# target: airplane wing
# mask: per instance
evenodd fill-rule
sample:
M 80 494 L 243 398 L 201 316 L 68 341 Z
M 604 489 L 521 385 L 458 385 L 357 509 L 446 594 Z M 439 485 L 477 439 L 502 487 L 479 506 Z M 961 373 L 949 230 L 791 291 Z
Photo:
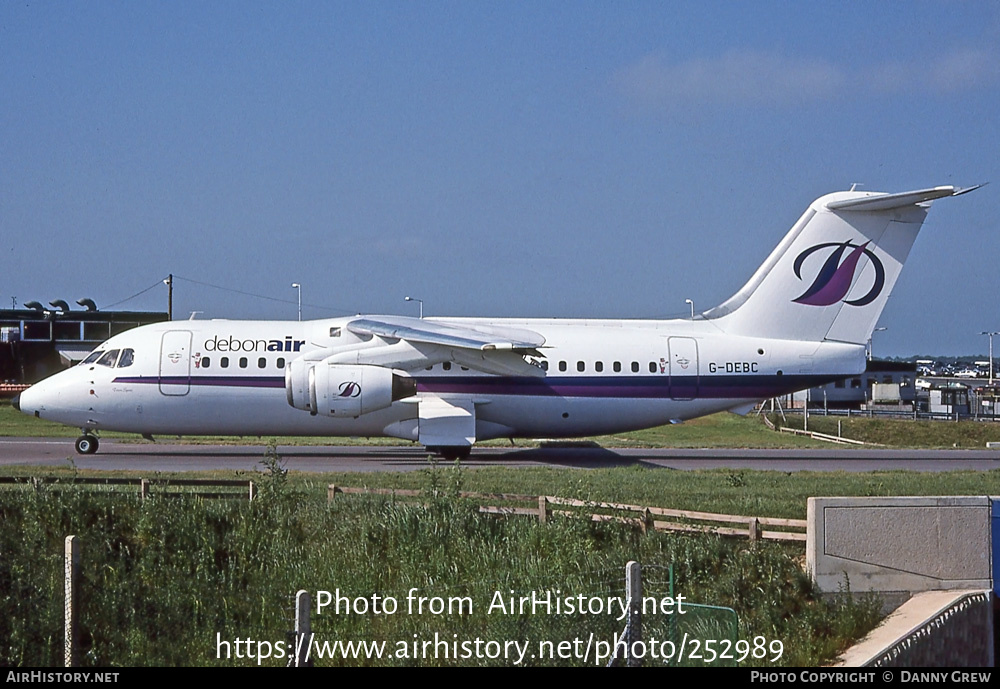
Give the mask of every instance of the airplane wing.
M 545 345 L 545 337 L 531 330 L 482 323 L 413 318 L 402 316 L 361 316 L 346 323 L 345 328 L 356 335 L 375 336 L 387 342 L 385 347 L 351 347 L 314 350 L 303 357 L 304 361 L 325 360 L 332 363 L 376 365 L 410 371 L 422 369 L 435 364 L 449 361 L 480 372 L 509 376 L 545 376 L 544 370 L 525 357 L 544 358 L 538 348 Z
M 362 317 L 349 322 L 346 327 L 355 334 L 376 336 L 450 347 L 483 351 L 509 351 L 536 356 L 541 356 L 537 349 L 545 344 L 545 338 L 534 331 L 516 328 L 497 328 L 489 326 L 475 326 L 401 316 Z

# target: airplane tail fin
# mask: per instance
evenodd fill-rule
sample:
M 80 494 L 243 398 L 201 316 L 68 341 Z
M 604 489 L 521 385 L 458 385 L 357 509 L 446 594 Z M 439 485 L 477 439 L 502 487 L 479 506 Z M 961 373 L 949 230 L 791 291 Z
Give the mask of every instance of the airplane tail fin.
M 829 194 L 815 200 L 743 288 L 725 302 L 702 314 L 726 332 L 796 340 L 827 340 L 863 344 L 868 341 L 929 209 L 931 200 L 970 192 L 979 186 L 963 189 L 945 186 L 894 194 L 852 191 Z

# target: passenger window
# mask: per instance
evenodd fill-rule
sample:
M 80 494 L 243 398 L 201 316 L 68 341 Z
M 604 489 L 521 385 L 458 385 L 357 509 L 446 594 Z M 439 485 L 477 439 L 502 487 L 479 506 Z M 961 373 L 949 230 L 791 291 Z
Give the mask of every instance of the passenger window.
M 639 363 L 634 361 L 631 364 L 631 370 L 634 374 L 639 372 Z
M 549 362 L 546 360 L 544 360 L 540 362 L 540 366 L 544 371 L 548 371 L 549 367 Z
M 114 367 L 120 351 L 121 350 L 115 349 L 108 351 L 95 362 L 99 365 L 110 367 Z
M 239 360 L 239 364 L 240 368 L 247 368 L 248 363 L 248 359 L 245 357 L 241 357 Z
M 577 361 L 577 368 L 578 372 L 584 372 L 585 370 L 585 362 L 581 361 Z
M 200 367 L 204 369 L 205 368 L 209 368 L 211 362 L 210 361 L 210 357 L 202 357 L 200 361 Z
M 278 368 L 280 369 L 284 369 L 285 367 L 285 360 L 283 357 L 279 357 L 281 358 L 278 358 L 276 363 Z
M 657 367 L 656 362 L 650 362 L 649 365 L 649 369 L 650 373 L 656 373 L 657 371 Z
M 603 362 L 599 361 L 595 362 L 595 369 L 598 373 L 603 371 Z
M 128 348 L 123 350 L 119 361 L 117 365 L 120 368 L 128 367 L 131 366 L 134 360 L 134 349 Z
M 622 368 L 621 362 L 615 361 L 613 364 L 613 368 L 614 372 L 619 373 L 621 372 Z
M 564 361 L 560 361 L 558 367 L 560 372 L 565 372 L 567 369 L 567 363 Z
M 222 357 L 220 360 L 220 366 L 223 368 L 228 368 L 229 364 L 229 358 L 227 357 Z
M 447 371 L 451 370 L 451 362 L 444 362 L 442 366 L 443 370 Z
M 263 356 L 258 359 L 258 368 L 263 369 L 266 367 L 266 360 Z

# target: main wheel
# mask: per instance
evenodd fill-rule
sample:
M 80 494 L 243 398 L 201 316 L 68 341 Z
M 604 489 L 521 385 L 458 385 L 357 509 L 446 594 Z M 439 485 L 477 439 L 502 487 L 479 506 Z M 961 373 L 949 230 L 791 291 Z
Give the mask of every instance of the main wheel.
M 463 446 L 442 446 L 434 449 L 447 461 L 463 460 L 468 458 L 471 452 L 471 447 Z
M 75 445 L 76 451 L 80 454 L 89 455 L 97 452 L 99 445 L 99 441 L 95 436 L 89 435 L 83 435 L 76 440 Z

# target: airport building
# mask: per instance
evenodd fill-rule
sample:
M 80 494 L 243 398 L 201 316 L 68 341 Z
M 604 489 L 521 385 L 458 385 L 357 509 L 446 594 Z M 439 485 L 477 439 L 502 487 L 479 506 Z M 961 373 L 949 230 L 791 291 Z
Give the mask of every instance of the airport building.
M 849 411 L 879 414 L 918 415 L 922 418 L 970 418 L 996 420 L 1000 411 L 1000 384 L 989 385 L 985 380 L 978 383 L 952 376 L 921 376 L 917 363 L 877 360 L 869 360 L 865 373 L 785 396 L 778 400 L 783 407 L 790 410 L 801 409 L 806 406 L 813 412 L 845 413 Z
M 855 410 L 880 409 L 886 411 L 913 411 L 917 398 L 916 382 L 918 375 L 915 363 L 880 360 L 868 360 L 864 373 L 796 393 L 780 401 L 790 409 L 801 408 L 807 404 L 810 409 Z
M 137 326 L 169 320 L 167 312 L 111 311 L 98 311 L 93 301 L 84 298 L 79 302 L 84 309 L 71 310 L 65 301 L 54 301 L 51 308 L 46 308 L 37 302 L 29 302 L 24 309 L 0 310 L 0 394 L 12 395 L 29 385 L 45 377 L 82 361 L 90 351 L 112 336 Z

